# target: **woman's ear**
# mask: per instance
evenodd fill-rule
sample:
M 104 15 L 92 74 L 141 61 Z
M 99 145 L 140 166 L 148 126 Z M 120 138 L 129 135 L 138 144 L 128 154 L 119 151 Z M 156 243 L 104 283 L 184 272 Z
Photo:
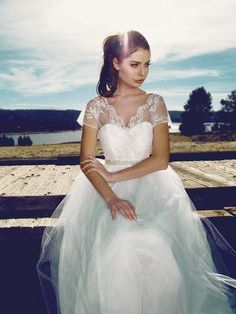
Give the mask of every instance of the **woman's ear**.
M 114 58 L 113 61 L 113 65 L 116 70 L 119 71 L 119 63 L 117 59 L 118 58 Z

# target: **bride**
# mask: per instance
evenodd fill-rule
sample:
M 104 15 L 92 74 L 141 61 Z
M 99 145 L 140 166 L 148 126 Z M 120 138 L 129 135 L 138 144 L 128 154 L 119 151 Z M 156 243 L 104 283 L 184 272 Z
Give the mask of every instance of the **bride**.
M 103 63 L 97 87 L 97 96 L 91 98 L 77 120 L 83 127 L 80 157 L 81 171 L 77 176 L 69 192 L 55 210 L 52 216 L 56 221 L 55 225 L 47 227 L 44 232 L 37 268 L 42 290 L 49 313 L 74 314 L 229 314 L 236 313 L 236 302 L 235 297 L 236 279 L 232 278 L 222 257 L 223 253 L 232 263 L 236 263 L 236 253 L 226 240 L 207 218 L 200 219 L 192 202 L 188 196 L 179 177 L 169 164 L 169 156 L 168 111 L 163 97 L 158 93 L 149 93 L 140 88 L 149 73 L 151 53 L 149 45 L 143 35 L 135 30 L 105 37 L 103 48 Z M 106 160 L 95 158 L 98 137 Z

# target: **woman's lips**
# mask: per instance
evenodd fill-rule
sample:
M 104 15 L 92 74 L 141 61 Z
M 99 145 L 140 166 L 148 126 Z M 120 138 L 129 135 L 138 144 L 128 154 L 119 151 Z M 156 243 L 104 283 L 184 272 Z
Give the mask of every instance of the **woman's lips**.
M 136 83 L 141 83 L 145 80 L 135 80 Z

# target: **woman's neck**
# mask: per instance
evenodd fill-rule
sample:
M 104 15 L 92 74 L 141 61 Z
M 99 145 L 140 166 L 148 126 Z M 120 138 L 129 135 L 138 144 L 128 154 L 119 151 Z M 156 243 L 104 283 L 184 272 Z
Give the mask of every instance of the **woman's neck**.
M 128 96 L 135 95 L 145 94 L 145 91 L 144 91 L 139 88 L 135 88 L 137 87 L 132 88 L 125 86 L 118 86 L 118 87 L 114 94 L 112 95 L 115 96 L 124 97 Z

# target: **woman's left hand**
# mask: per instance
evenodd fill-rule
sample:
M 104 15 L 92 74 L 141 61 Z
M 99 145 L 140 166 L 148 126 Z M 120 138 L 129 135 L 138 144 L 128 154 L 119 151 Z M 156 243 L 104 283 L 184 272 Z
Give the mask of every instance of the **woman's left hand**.
M 84 160 L 80 162 L 81 169 L 84 173 L 86 175 L 91 172 L 94 171 L 95 171 L 101 175 L 107 182 L 112 182 L 112 173 L 108 172 L 102 163 L 100 162 L 94 157 L 90 155 L 85 155 L 85 159 Z

